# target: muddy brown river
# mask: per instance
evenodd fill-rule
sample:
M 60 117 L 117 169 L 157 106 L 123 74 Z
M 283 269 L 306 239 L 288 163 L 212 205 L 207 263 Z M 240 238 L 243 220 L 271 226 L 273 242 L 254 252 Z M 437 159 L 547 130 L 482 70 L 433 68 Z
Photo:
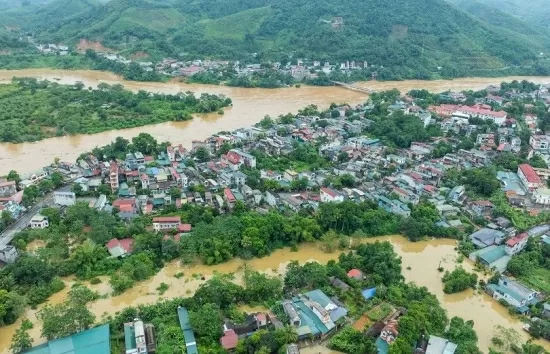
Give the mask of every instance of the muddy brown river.
M 5 174 L 15 167 L 20 173 L 29 173 L 51 162 L 57 157 L 64 161 L 73 162 L 80 154 L 96 147 L 106 145 L 119 135 L 129 139 L 143 132 L 149 133 L 160 141 L 168 141 L 190 147 L 192 140 L 203 139 L 217 132 L 249 126 L 259 121 L 266 115 L 275 116 L 297 111 L 311 103 L 326 108 L 331 102 L 357 104 L 367 99 L 367 94 L 338 87 L 323 87 L 303 86 L 299 88 L 265 89 L 252 89 L 205 85 L 188 84 L 175 82 L 165 83 L 147 83 L 126 81 L 111 73 L 95 71 L 81 71 L 34 69 L 9 71 L 0 70 L 0 83 L 8 82 L 14 77 L 32 77 L 70 84 L 80 81 L 89 86 L 95 87 L 98 83 L 121 84 L 134 91 L 143 90 L 152 92 L 173 93 L 189 90 L 198 93 L 224 94 L 233 100 L 234 106 L 226 110 L 224 115 L 212 114 L 197 116 L 192 121 L 180 122 L 170 122 L 135 128 L 111 131 L 90 135 L 79 135 L 47 139 L 39 142 L 16 144 L 4 143 L 0 145 L 0 175 Z M 438 92 L 449 90 L 481 89 L 489 85 L 507 81 L 526 79 L 538 83 L 550 83 L 550 77 L 502 77 L 500 78 L 469 78 L 450 80 L 423 81 L 413 80 L 390 82 L 362 82 L 355 85 L 375 90 L 396 89 L 406 92 L 414 88 Z
M 400 236 L 387 236 L 368 239 L 362 239 L 361 242 L 373 242 L 377 240 L 387 240 L 393 244 L 396 252 L 402 257 L 403 274 L 406 280 L 428 288 L 440 301 L 450 317 L 459 316 L 467 320 L 474 320 L 475 329 L 479 337 L 479 347 L 486 354 L 497 325 L 516 330 L 524 341 L 530 338 L 522 329 L 522 323 L 510 316 L 505 308 L 484 293 L 469 291 L 451 295 L 444 294 L 442 290 L 441 274 L 437 269 L 440 265 L 447 270 L 453 270 L 457 265 L 456 240 L 432 240 L 413 243 Z M 203 282 L 198 275 L 204 276 L 207 280 L 217 273 L 235 273 L 235 282 L 241 283 L 245 261 L 235 259 L 227 263 L 213 266 L 183 266 L 176 262 L 170 263 L 152 278 L 137 285 L 123 294 L 98 300 L 89 306 L 99 320 L 105 314 L 112 314 L 129 306 L 153 303 L 159 300 L 156 288 L 162 283 L 169 284 L 169 289 L 159 298 L 170 298 L 182 296 L 191 296 Z M 273 275 L 283 275 L 288 264 L 292 259 L 303 263 L 315 261 L 325 264 L 330 260 L 337 259 L 340 252 L 325 253 L 315 244 L 301 245 L 297 253 L 284 249 L 273 252 L 270 256 L 246 262 L 247 267 Z M 20 320 L 16 324 L 0 328 L 0 353 L 7 354 L 13 333 L 20 324 Z M 41 326 L 36 317 L 36 310 L 28 310 L 26 316 L 36 324 L 30 333 L 35 340 L 35 345 L 45 341 L 40 335 Z M 49 303 L 60 303 L 66 299 L 70 285 L 74 283 L 74 278 L 66 278 L 67 288 L 49 298 Z M 86 285 L 104 295 L 111 292 L 107 277 L 102 277 L 103 283 L 95 285 Z M 472 265 L 466 261 L 461 266 L 472 272 Z M 550 342 L 541 341 L 538 343 L 550 350 Z M 261 307 L 243 307 L 242 310 L 261 310 Z M 183 271 L 184 277 L 177 279 L 174 275 Z M 317 347 L 309 351 L 314 354 L 320 351 Z

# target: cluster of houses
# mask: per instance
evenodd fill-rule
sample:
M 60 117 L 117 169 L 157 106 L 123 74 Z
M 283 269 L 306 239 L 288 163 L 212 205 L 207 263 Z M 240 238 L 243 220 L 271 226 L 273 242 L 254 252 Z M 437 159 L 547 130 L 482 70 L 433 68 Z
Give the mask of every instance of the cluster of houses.
M 433 150 L 442 142 L 455 146 L 459 141 L 455 138 L 436 138 L 429 142 L 414 142 L 407 148 L 390 150 L 378 139 L 363 135 L 372 123 L 365 115 L 375 107 L 369 103 L 352 107 L 347 105 L 339 106 L 325 116 L 297 116 L 291 122 L 277 123 L 268 128 L 255 126 L 215 135 L 203 141 L 193 141 L 189 150 L 181 145 L 169 146 L 154 157 L 138 152 L 128 153 L 124 160 L 102 162 L 91 154 L 74 163 L 59 163 L 58 170 L 75 181 L 83 192 L 96 191 L 106 185 L 116 197 L 110 204 L 105 195 L 86 199 L 91 207 L 111 212 L 114 207 L 122 220 L 130 220 L 141 214 L 150 214 L 168 206 L 178 207 L 187 203 L 212 206 L 222 213 L 230 211 L 236 203 L 241 202 L 262 213 L 270 209 L 298 211 L 305 208 L 316 210 L 320 203 L 350 201 L 373 201 L 386 211 L 406 217 L 411 214 L 411 207 L 426 199 L 434 204 L 440 216 L 438 226 L 463 228 L 462 216 L 473 219 L 481 217 L 495 223 L 492 217 L 493 205 L 489 200 L 469 200 L 465 186 L 445 187 L 443 181 L 446 171 L 451 168 L 465 169 L 486 166 L 505 149 L 500 148 L 502 144 L 509 144 L 511 151 L 516 151 L 522 143 L 504 112 L 491 110 L 487 104 L 504 102 L 492 93 L 473 107 L 462 105 L 443 105 L 422 110 L 411 97 L 405 96 L 389 106 L 390 111 L 401 110 L 416 117 L 426 124 L 440 124 L 447 119 L 469 122 L 470 118 L 488 120 L 500 126 L 496 132 L 478 132 L 477 126 L 468 123 L 470 134 L 476 133 L 476 148 L 469 150 L 460 149 L 438 158 L 432 158 Z M 545 182 L 550 176 L 550 170 L 534 168 L 527 164 L 521 164 L 516 172 L 500 171 L 497 176 L 510 204 L 536 210 L 550 204 L 550 189 L 546 188 Z M 318 143 L 318 153 L 332 162 L 331 167 L 302 171 L 258 169 L 257 153 L 275 157 L 289 156 L 298 145 Z M 243 168 L 259 170 L 260 180 L 277 182 L 279 189 L 263 191 L 250 187 L 249 178 Z M 327 185 L 326 180 L 345 175 L 353 176 L 354 185 L 335 188 Z M 199 148 L 207 150 L 210 156 L 207 161 L 189 163 Z M 48 175 L 36 173 L 20 183 L 24 187 L 27 183 L 33 184 Z M 510 230 L 497 226 L 493 230 L 504 232 L 507 239 L 516 235 Z M 459 102 L 465 98 L 463 94 L 450 92 L 446 95 Z M 305 181 L 301 190 L 292 190 L 297 181 Z M 47 225 L 37 217 L 34 227 L 43 227 Z M 5 195 L 11 194 L 8 183 Z M 219 152 L 228 145 L 233 148 Z M 4 188 L 0 183 L 0 194 Z
M 69 54 L 69 47 L 65 45 L 59 44 L 38 44 L 37 43 L 36 48 L 39 52 L 43 54 L 58 55 L 64 56 Z

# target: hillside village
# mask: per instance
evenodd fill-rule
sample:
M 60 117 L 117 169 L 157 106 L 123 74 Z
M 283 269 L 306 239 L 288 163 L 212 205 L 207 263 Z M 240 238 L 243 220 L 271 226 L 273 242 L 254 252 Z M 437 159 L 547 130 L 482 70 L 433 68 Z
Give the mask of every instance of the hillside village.
M 288 215 L 295 213 L 317 213 L 322 204 L 369 203 L 416 226 L 404 233 L 413 241 L 428 236 L 459 238 L 461 251 L 472 260 L 497 274 L 497 278 L 485 287 L 486 292 L 518 313 L 528 316 L 538 307 L 537 316 L 549 318 L 548 291 L 506 276 L 508 264 L 532 243 L 550 246 L 550 215 L 545 209 L 550 203 L 549 170 L 550 150 L 550 136 L 542 133 L 534 105 L 550 107 L 550 85 L 530 89 L 489 87 L 474 98 L 471 93 L 449 92 L 438 95 L 437 102 L 427 103 L 419 92 L 401 95 L 390 92 L 373 95 L 372 100 L 359 106 L 335 105 L 323 113 L 309 106 L 298 114 L 271 119 L 267 117 L 255 126 L 217 134 L 203 141 L 193 141 L 189 150 L 182 144 L 159 144 L 145 133 L 132 142 L 135 150 L 124 152 L 124 158 L 108 159 L 105 147 L 83 155 L 75 162 L 58 162 L 18 181 L 6 181 L 0 184 L 2 210 L 9 210 L 11 218 L 28 217 L 27 227 L 40 229 L 49 227 L 48 218 L 29 205 L 22 202 L 24 194 L 54 175 L 62 175 L 68 187 L 53 192 L 52 205 L 62 210 L 82 201 L 95 210 L 109 213 L 129 223 L 135 218 L 150 217 L 152 231 L 175 243 L 192 236 L 195 226 L 172 214 L 186 205 L 206 206 L 219 214 L 230 214 L 244 208 L 263 214 L 275 211 Z M 298 334 L 298 341 L 333 334 L 346 320 L 346 306 L 336 298 L 330 298 L 319 289 L 282 301 L 284 311 Z M 259 329 L 281 323 L 273 313 L 252 313 L 243 328 L 229 322 L 225 323 L 220 343 L 227 350 L 234 350 L 238 341 Z M 400 141 L 401 137 L 378 133 L 379 120 L 369 118 L 382 112 L 396 121 L 410 120 L 422 130 L 443 132 L 407 144 Z M 366 331 L 376 338 L 379 352 L 384 353 L 399 335 L 399 320 L 403 310 L 395 309 Z M 453 354 L 457 348 L 443 338 L 433 336 L 420 343 L 416 353 Z M 113 258 L 132 255 L 134 239 L 129 237 L 110 240 L 104 245 Z M 137 320 L 123 330 L 136 339 L 126 342 L 127 353 L 151 336 Z M 178 310 L 188 352 L 193 352 L 193 335 L 184 310 Z M 423 233 L 418 210 L 426 207 L 431 210 L 433 225 Z M 16 259 L 18 250 L 6 244 L 0 252 L 1 260 L 10 263 Z M 521 153 L 527 157 L 515 165 L 513 170 L 503 168 L 503 161 Z M 481 181 L 468 175 L 471 171 L 486 171 L 488 166 L 494 166 L 496 175 L 490 177 L 480 172 Z M 518 102 L 526 102 L 523 114 L 506 112 Z M 331 279 L 333 286 L 343 289 L 350 286 L 347 279 Z M 348 278 L 364 279 L 361 271 L 356 269 L 348 273 Z M 119 138 L 112 146 L 122 145 L 120 152 L 127 149 L 129 142 Z M 530 223 L 518 224 L 523 215 L 531 215 Z M 298 346 L 291 346 L 286 352 L 299 352 Z M 373 293 L 364 288 L 367 302 Z M 485 191 L 485 186 L 493 185 L 495 190 Z
M 249 77 L 255 75 L 261 75 L 272 72 L 278 73 L 298 82 L 308 80 L 312 83 L 321 76 L 325 76 L 336 72 L 348 77 L 352 72 L 369 69 L 369 73 L 364 79 L 377 78 L 376 65 L 370 65 L 365 61 L 348 60 L 338 63 L 332 63 L 325 61 L 306 59 L 297 59 L 292 62 L 262 62 L 256 59 L 248 59 L 244 61 L 213 60 L 207 59 L 185 60 L 170 58 L 164 58 L 158 61 L 138 60 L 133 60 L 121 55 L 107 51 L 98 51 L 96 55 L 105 60 L 126 66 L 133 64 L 137 65 L 139 69 L 145 72 L 153 72 L 168 77 L 190 78 L 199 74 L 208 74 L 213 79 L 223 81 L 237 77 Z M 36 44 L 35 47 L 40 54 L 48 56 L 58 56 L 79 55 L 79 53 L 62 44 Z M 281 81 L 278 85 L 283 86 L 285 82 Z

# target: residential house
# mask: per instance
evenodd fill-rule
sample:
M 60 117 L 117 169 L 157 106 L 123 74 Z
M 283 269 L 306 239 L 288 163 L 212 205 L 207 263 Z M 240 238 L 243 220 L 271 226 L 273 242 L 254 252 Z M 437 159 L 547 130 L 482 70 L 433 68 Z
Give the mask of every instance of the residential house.
M 548 135 L 531 135 L 530 138 L 529 143 L 531 147 L 531 148 L 537 152 L 544 153 L 548 153 L 550 150 L 550 136 Z
M 9 197 L 16 193 L 17 192 L 16 187 L 16 182 L 14 181 L 3 181 L 5 182 L 0 182 L 0 197 Z
M 550 189 L 546 187 L 541 187 L 539 188 L 538 188 L 533 192 L 532 199 L 534 203 L 546 206 L 550 205 Z
M 291 326 L 295 327 L 299 340 L 308 339 L 315 337 L 325 338 L 336 330 L 337 327 L 344 322 L 347 315 L 347 309 L 338 305 L 320 290 L 317 289 L 294 297 L 290 300 L 283 301 L 283 308 L 289 319 Z
M 347 284 L 341 280 L 335 277 L 330 277 L 329 280 L 331 284 L 331 285 L 344 291 L 347 291 L 351 289 L 351 287 Z
M 49 175 L 49 173 L 47 169 L 41 169 L 25 177 L 24 179 L 19 182 L 19 189 L 23 189 L 31 185 L 37 185 L 38 183 Z
M 471 240 L 476 246 L 480 248 L 484 248 L 492 245 L 501 243 L 505 236 L 504 232 L 488 228 L 483 228 L 473 233 L 469 236 Z
M 378 206 L 389 212 L 397 214 L 405 217 L 409 217 L 411 212 L 408 206 L 404 203 L 398 200 L 391 200 L 383 196 L 378 196 Z
M 74 192 L 62 192 L 56 191 L 53 193 L 54 197 L 54 203 L 58 205 L 66 206 L 70 206 L 75 205 L 76 201 L 76 196 Z
M 224 191 L 224 200 L 225 202 L 231 210 L 233 208 L 237 200 L 233 192 L 229 188 L 225 188 Z
M 268 205 L 272 207 L 274 207 L 276 206 L 278 201 L 278 197 L 274 192 L 266 191 L 265 194 L 265 200 Z
M 119 168 L 116 162 L 112 161 L 110 164 L 109 173 L 109 182 L 111 189 L 113 192 L 119 189 Z
M 473 201 L 470 206 L 471 209 L 476 216 L 480 216 L 480 217 L 491 214 L 493 210 L 494 206 L 490 201 L 486 200 L 480 200 L 476 201 Z
M 351 269 L 351 270 L 347 272 L 347 274 L 348 278 L 352 278 L 357 280 L 361 280 L 363 279 L 363 275 L 361 271 L 357 269 Z
M 42 215 L 38 214 L 37 214 L 31 218 L 30 225 L 31 229 L 43 229 L 48 227 L 49 223 L 48 218 Z
M 522 233 L 518 235 L 517 235 L 506 241 L 505 246 L 506 246 L 505 250 L 506 254 L 510 255 L 511 256 L 516 254 L 522 251 L 526 246 L 528 241 L 529 235 L 526 233 Z
M 105 245 L 108 251 L 112 257 L 124 257 L 132 253 L 133 246 L 134 240 L 131 238 L 120 239 L 113 238 Z
M 424 353 L 427 354 L 454 354 L 458 347 L 458 345 L 444 338 L 430 335 L 427 346 Z
M 538 293 L 535 291 L 526 287 L 520 283 L 507 277 L 502 276 L 497 284 L 489 284 L 486 289 L 489 294 L 496 300 L 503 300 L 511 306 L 515 307 L 517 311 L 523 314 L 529 312 L 529 306 L 538 303 L 539 301 L 537 297 Z
M 156 350 L 156 344 L 153 325 L 149 323 L 145 324 L 140 319 L 136 318 L 133 322 L 124 323 L 125 350 L 126 349 L 125 354 L 145 354 L 154 353 Z
M 336 203 L 345 201 L 344 200 L 344 196 L 341 194 L 327 187 L 322 187 L 320 190 L 320 198 L 321 202 L 336 202 Z
M 467 190 L 463 187 L 465 186 L 457 186 L 453 188 L 449 194 L 449 200 L 450 200 L 456 203 L 461 203 L 462 197 L 465 194 L 463 193 Z
M 246 338 L 256 331 L 267 327 L 268 323 L 266 314 L 257 312 L 247 315 L 243 323 L 237 324 L 230 320 L 226 319 L 224 322 L 223 329 L 224 335 L 220 339 L 220 344 L 228 351 L 235 349 L 239 338 Z
M 168 230 L 178 229 L 181 224 L 181 220 L 180 217 L 176 216 L 171 216 L 173 217 L 157 217 L 153 218 L 153 229 L 157 232 Z
M 521 164 L 518 168 L 517 174 L 521 182 L 525 189 L 532 191 L 536 189 L 544 186 L 544 184 L 540 177 L 538 176 L 533 167 L 527 164 Z

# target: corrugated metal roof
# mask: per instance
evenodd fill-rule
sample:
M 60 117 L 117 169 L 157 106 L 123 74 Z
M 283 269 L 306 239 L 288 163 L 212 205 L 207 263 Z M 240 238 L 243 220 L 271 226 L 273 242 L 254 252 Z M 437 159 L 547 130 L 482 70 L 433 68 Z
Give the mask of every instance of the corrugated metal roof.
M 190 323 L 189 316 L 187 309 L 180 306 L 177 310 L 180 324 L 183 332 L 184 338 L 186 344 L 186 348 L 187 354 L 198 354 L 198 351 L 193 331 Z
M 110 354 L 109 324 L 106 324 L 65 337 L 53 340 L 31 349 L 24 353 L 29 354 Z

